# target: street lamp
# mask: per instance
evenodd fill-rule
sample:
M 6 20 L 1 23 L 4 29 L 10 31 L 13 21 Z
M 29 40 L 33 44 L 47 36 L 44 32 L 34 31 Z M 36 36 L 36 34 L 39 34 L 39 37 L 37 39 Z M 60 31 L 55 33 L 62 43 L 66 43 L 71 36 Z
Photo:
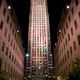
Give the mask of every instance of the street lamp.
M 26 54 L 26 57 L 29 57 L 29 54 Z
M 65 7 L 68 9 L 71 7 L 68 5 Z
M 11 8 L 11 6 L 8 6 L 9 11 Z

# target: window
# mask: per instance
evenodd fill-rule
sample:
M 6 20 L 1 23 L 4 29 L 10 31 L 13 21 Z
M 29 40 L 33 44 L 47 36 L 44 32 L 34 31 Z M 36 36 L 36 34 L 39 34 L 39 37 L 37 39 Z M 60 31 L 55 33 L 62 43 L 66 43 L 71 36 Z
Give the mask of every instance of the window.
M 12 23 L 10 23 L 10 30 L 12 27 Z
M 4 17 L 6 13 L 6 9 L 4 8 L 3 13 Z
M 66 21 L 66 27 L 68 30 L 68 23 Z
M 3 27 L 3 21 L 1 19 L 0 26 L 1 31 Z
M 4 51 L 5 43 L 3 41 L 2 48 L 3 53 Z
M 70 23 L 71 20 L 70 15 L 68 18 Z
M 72 56 L 72 47 L 70 47 L 70 53 Z
M 78 14 L 79 16 L 80 19 L 80 10 Z
M 75 29 L 77 29 L 78 25 L 76 19 L 74 22 Z
M 9 16 L 7 16 L 7 23 L 9 23 Z
M 68 33 L 68 39 L 70 42 L 70 35 Z
M 69 58 L 69 51 L 67 51 L 67 58 Z
M 11 53 L 10 51 L 9 58 L 10 60 L 11 58 Z
M 71 28 L 71 35 L 73 35 L 73 28 Z
M 67 38 L 66 40 L 66 46 L 67 44 Z
M 80 35 L 78 35 L 78 43 L 80 46 Z
M 74 10 L 72 6 L 71 13 L 72 11 L 72 16 L 74 14 Z
M 8 55 L 8 48 L 6 48 L 6 55 Z
M 0 6 L 1 8 L 2 1 L 3 0 L 0 0 Z
M 7 28 L 5 28 L 5 38 L 7 34 Z
M 1 69 L 2 63 L 2 59 L 0 59 L 0 71 Z
M 10 42 L 10 34 L 8 34 L 8 42 Z
M 75 1 L 76 6 L 80 3 L 78 2 L 80 1 L 76 0 Z
M 76 45 L 75 41 L 73 42 L 74 50 L 76 50 Z

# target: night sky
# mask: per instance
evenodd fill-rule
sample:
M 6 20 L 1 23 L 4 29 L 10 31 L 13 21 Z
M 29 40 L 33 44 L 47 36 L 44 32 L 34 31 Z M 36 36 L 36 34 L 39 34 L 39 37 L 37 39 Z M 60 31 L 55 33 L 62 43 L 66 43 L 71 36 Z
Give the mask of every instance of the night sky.
M 28 36 L 28 28 L 29 24 L 27 23 L 29 23 L 29 19 L 30 7 L 30 0 L 6 0 L 8 1 L 10 5 L 12 5 L 15 10 L 17 16 L 20 26 L 22 34 L 23 44 L 24 47 L 26 52 L 27 52 L 27 48 Z M 48 2 L 48 9 L 50 22 L 50 26 L 51 38 L 51 44 L 52 50 L 53 52 L 53 48 L 56 41 L 57 35 L 57 30 L 61 15 L 62 10 L 65 6 L 65 4 L 69 4 L 69 1 L 71 0 L 47 0 Z

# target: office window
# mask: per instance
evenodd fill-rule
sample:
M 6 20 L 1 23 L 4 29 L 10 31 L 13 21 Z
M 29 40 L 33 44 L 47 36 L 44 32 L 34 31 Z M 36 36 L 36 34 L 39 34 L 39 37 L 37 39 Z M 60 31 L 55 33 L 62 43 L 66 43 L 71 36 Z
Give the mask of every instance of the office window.
M 3 53 L 4 52 L 5 44 L 3 41 L 2 48 Z
M 68 30 L 68 23 L 66 21 L 66 27 Z
M 3 27 L 3 21 L 1 19 L 0 26 L 1 31 Z
M 72 56 L 72 47 L 70 47 L 70 53 Z
M 72 6 L 71 13 L 72 11 L 72 16 L 74 14 L 74 10 Z
M 74 24 L 76 30 L 78 26 L 78 24 L 76 20 L 75 19 Z
M 67 51 L 67 58 L 69 58 L 69 51 Z
M 74 52 L 76 49 L 76 45 L 75 41 L 73 42 Z
M 7 16 L 7 23 L 9 23 L 9 16 Z
M 0 6 L 1 8 L 2 1 L 3 0 L 0 0 Z
M 70 15 L 68 18 L 70 23 L 71 20 Z
M 10 42 L 10 34 L 8 34 L 8 42 Z
M 6 55 L 8 55 L 8 48 L 6 48 Z
M 5 38 L 7 35 L 7 28 L 5 26 Z
M 73 37 L 73 28 L 71 28 L 71 34 Z
M 76 0 L 75 1 L 76 6 L 80 3 L 78 2 L 80 1 Z
M 68 33 L 68 39 L 70 42 L 70 35 Z
M 78 43 L 80 47 L 80 33 L 78 36 Z
M 0 71 L 1 69 L 2 63 L 2 59 L 0 59 Z
M 10 30 L 12 27 L 12 23 L 10 23 Z
M 9 54 L 9 59 L 11 59 L 11 50 Z
M 79 16 L 80 19 L 80 10 L 78 14 Z
M 3 13 L 4 17 L 6 13 L 6 8 L 4 8 Z

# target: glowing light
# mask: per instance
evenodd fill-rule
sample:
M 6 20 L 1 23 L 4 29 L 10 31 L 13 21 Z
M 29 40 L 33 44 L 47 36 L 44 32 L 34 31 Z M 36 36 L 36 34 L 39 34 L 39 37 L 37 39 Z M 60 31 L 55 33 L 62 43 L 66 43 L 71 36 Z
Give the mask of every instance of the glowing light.
M 56 42 L 55 45 L 56 47 Z
M 42 67 L 39 66 L 38 68 L 40 69 Z
M 29 54 L 26 54 L 26 57 L 29 57 Z
M 11 8 L 11 6 L 8 6 L 9 11 Z
M 61 30 L 58 31 L 61 32 Z
M 19 32 L 19 30 L 16 31 Z
M 68 4 L 66 8 L 69 9 L 70 7 Z

